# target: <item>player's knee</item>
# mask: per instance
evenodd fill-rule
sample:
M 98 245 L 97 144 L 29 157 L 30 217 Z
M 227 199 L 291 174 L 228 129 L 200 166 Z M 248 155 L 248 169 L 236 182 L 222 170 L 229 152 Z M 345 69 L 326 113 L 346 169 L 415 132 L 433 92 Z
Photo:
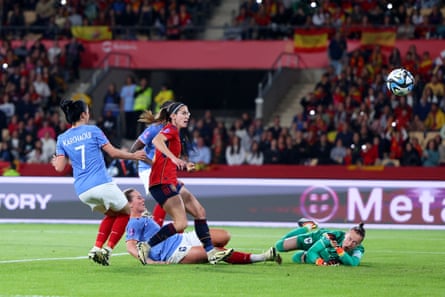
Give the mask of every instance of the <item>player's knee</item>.
M 305 252 L 303 251 L 299 251 L 301 252 L 296 252 L 292 257 L 292 262 L 296 263 L 300 263 L 301 264 L 305 263 Z
M 187 220 L 178 220 L 173 223 L 175 228 L 178 233 L 184 232 L 184 231 L 186 228 L 188 224 Z
M 284 248 L 284 240 L 280 240 L 275 243 L 275 247 L 277 250 L 277 251 L 281 252 L 285 252 L 286 250 Z

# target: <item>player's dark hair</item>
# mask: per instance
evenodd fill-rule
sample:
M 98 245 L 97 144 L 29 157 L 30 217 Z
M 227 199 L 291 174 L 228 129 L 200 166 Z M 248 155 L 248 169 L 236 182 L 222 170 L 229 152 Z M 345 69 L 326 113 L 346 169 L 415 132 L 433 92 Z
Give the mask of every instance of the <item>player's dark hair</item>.
M 75 123 L 80 120 L 81 116 L 81 114 L 87 110 L 87 104 L 82 100 L 78 100 L 74 101 L 70 99 L 64 99 L 60 104 L 60 106 L 65 115 L 67 122 L 71 124 Z
M 350 229 L 353 230 L 364 239 L 366 234 L 366 230 L 364 228 L 364 224 L 365 223 L 361 222 L 356 226 L 354 226 L 354 227 Z
M 170 117 L 171 114 L 173 114 L 177 113 L 182 106 L 185 106 L 185 104 L 181 102 L 174 102 L 173 104 L 169 105 L 166 109 L 168 116 Z

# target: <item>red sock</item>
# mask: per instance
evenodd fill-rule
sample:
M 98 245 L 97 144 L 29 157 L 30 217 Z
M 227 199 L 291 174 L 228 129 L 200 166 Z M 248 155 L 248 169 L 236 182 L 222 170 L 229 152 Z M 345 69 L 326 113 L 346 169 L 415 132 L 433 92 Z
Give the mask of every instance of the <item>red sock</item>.
M 252 263 L 250 259 L 250 257 L 251 253 L 247 253 L 234 251 L 234 252 L 224 261 L 231 264 L 250 264 Z
M 111 232 L 116 217 L 106 216 L 105 216 L 101 222 L 99 226 L 98 232 L 97 234 L 95 246 L 102 248 L 102 247 L 107 240 Z
M 121 214 L 116 217 L 114 224 L 113 224 L 111 233 L 107 244 L 110 248 L 114 248 L 115 246 L 119 241 L 122 237 L 125 232 L 126 227 L 129 220 L 130 215 L 128 215 Z
M 166 216 L 166 213 L 164 209 L 158 204 L 156 204 L 153 210 L 152 215 L 153 219 L 158 225 L 162 227 L 164 220 Z

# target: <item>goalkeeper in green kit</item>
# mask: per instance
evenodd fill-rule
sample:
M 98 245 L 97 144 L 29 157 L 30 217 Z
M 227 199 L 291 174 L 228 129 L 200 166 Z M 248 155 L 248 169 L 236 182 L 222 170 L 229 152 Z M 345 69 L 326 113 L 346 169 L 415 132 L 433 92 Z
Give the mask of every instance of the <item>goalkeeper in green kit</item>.
M 296 263 L 306 264 L 314 264 L 320 266 L 335 265 L 358 266 L 364 253 L 364 248 L 361 244 L 365 237 L 364 222 L 358 225 L 353 227 L 347 232 L 336 230 L 330 230 L 323 228 L 319 228 L 315 221 L 302 218 L 298 222 L 299 228 L 294 229 L 281 238 L 275 245 L 276 249 L 280 252 L 284 252 L 288 251 L 297 250 L 291 260 Z

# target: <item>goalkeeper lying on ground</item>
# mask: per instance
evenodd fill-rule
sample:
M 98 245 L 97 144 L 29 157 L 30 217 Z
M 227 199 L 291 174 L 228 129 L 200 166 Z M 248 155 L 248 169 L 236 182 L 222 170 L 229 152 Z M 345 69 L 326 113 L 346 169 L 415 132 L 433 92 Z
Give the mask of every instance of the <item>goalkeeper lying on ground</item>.
M 327 265 L 337 265 L 358 266 L 364 253 L 364 248 L 361 244 L 365 237 L 364 223 L 355 226 L 346 232 L 335 230 L 330 230 L 322 228 L 318 229 L 317 224 L 312 220 L 302 219 L 298 221 L 299 228 L 293 230 L 281 238 L 275 245 L 277 251 L 282 252 L 298 250 L 292 257 L 292 261 L 296 263 L 302 263 L 315 264 L 320 266 Z

